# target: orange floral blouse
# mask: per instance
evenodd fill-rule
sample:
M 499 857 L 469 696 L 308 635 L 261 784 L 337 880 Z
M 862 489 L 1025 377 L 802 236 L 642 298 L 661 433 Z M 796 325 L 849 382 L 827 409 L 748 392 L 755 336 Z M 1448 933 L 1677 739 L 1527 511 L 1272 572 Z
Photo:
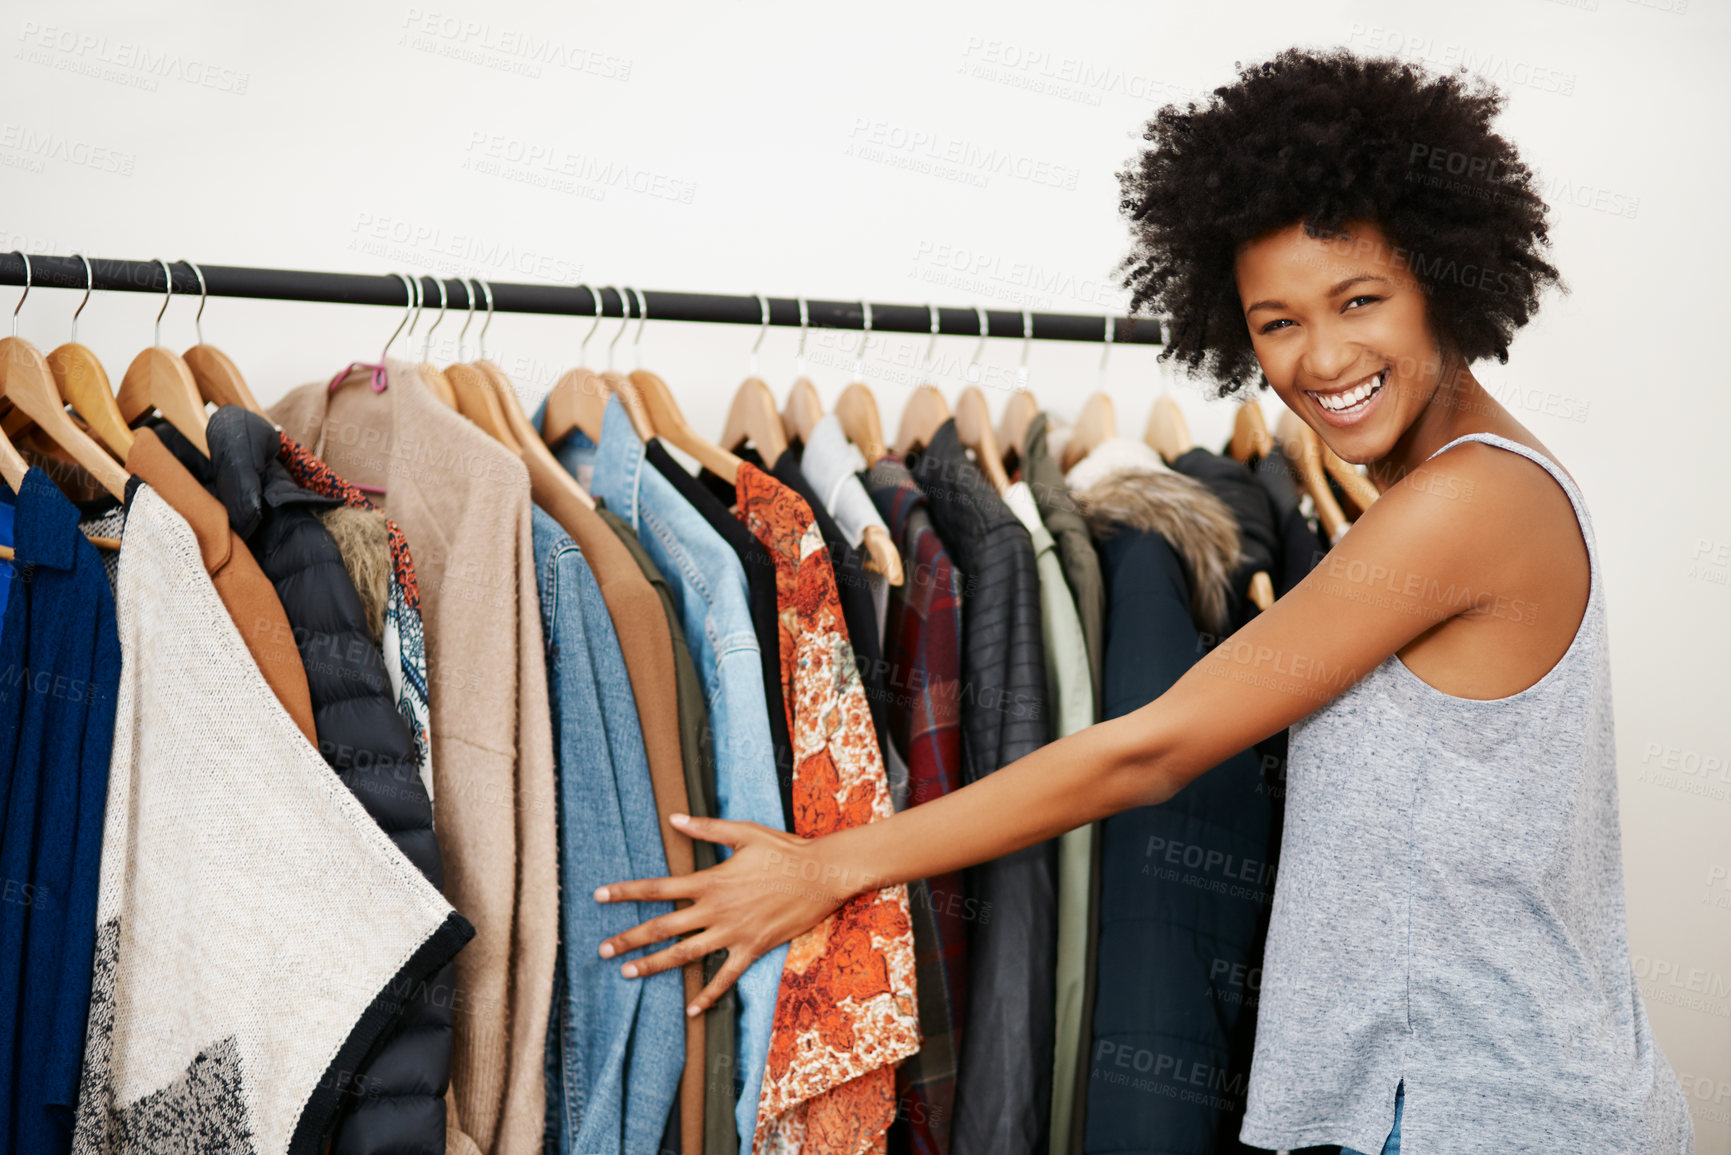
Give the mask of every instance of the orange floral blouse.
M 894 1067 L 922 1046 L 917 1017 L 914 950 L 906 888 L 899 884 L 854 897 L 817 926 L 792 940 L 781 978 L 753 1146 L 754 1155 L 865 1155 L 882 1152 L 896 1108 Z M 737 515 L 766 548 L 775 562 L 783 699 L 794 749 L 793 831 L 806 839 L 892 816 L 890 794 L 866 699 L 844 624 L 831 563 L 809 508 L 800 496 L 749 463 L 742 463 L 736 481 Z

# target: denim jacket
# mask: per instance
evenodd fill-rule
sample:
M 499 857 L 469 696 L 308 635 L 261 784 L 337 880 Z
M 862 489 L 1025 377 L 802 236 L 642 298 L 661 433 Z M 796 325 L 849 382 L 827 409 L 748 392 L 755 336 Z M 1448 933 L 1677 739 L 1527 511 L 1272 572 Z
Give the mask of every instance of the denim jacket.
M 623 958 L 602 960 L 594 944 L 673 909 L 669 902 L 600 904 L 589 898 L 597 887 L 621 879 L 665 876 L 668 872 L 642 734 L 618 638 L 593 573 L 577 546 L 549 515 L 533 509 L 533 542 L 547 657 L 550 700 L 557 756 L 560 866 L 560 949 L 547 1051 L 548 1122 L 559 1155 L 625 1155 L 658 1149 L 684 1066 L 683 984 L 677 968 L 637 980 L 622 977 Z M 665 941 L 642 950 L 637 957 L 669 946 Z
M 608 399 L 599 447 L 578 430 L 554 448 L 559 460 L 575 476 L 584 465 L 592 466 L 591 490 L 631 526 L 671 588 L 708 703 L 720 817 L 787 830 L 775 768 L 758 640 L 751 617 L 746 576 L 736 553 L 657 470 L 645 466 L 644 449 L 617 397 Z M 743 1083 L 735 1113 L 743 1148 L 752 1140 L 781 974 L 787 948 L 783 945 L 757 959 L 739 980 L 738 1077 Z M 717 847 L 718 857 L 726 858 L 729 848 Z

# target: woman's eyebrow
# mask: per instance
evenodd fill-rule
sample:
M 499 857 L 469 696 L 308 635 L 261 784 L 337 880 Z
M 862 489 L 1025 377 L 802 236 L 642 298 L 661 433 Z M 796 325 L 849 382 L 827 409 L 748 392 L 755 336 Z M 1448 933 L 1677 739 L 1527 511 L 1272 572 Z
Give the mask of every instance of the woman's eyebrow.
M 1363 273 L 1347 278 L 1326 290 L 1325 296 L 1334 297 L 1360 282 L 1371 281 L 1387 285 L 1392 283 L 1387 278 L 1376 274 Z M 1282 310 L 1288 308 L 1283 302 L 1273 299 L 1266 299 L 1249 305 L 1245 310 L 1246 315 L 1261 309 Z

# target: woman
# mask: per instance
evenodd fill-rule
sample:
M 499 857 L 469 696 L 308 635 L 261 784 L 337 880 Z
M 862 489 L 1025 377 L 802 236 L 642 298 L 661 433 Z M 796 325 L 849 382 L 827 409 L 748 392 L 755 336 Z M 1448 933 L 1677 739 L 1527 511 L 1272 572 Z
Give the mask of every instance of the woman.
M 1173 317 L 1172 355 L 1235 391 L 1259 368 L 1280 399 L 1346 461 L 1365 464 L 1381 496 L 1306 579 L 1143 708 L 1055 742 L 954 793 L 880 821 L 809 841 L 746 823 L 685 819 L 689 834 L 736 848 L 724 865 L 682 878 L 624 882 L 598 891 L 599 901 L 690 899 L 690 905 L 601 944 L 606 957 L 686 934 L 624 972 L 644 976 L 725 948 L 729 960 L 695 1004 L 705 1008 L 757 956 L 814 925 L 854 894 L 991 860 L 1128 808 L 1161 803 L 1227 756 L 1292 726 L 1282 858 L 1269 928 L 1243 1142 L 1268 1149 L 1339 1143 L 1352 1151 L 1464 1152 L 1680 1152 L 1693 1148 L 1684 1095 L 1648 1027 L 1626 944 L 1603 581 L 1581 492 L 1538 440 L 1478 383 L 1471 363 L 1506 350 L 1558 273 L 1544 258 L 1547 210 L 1511 144 L 1489 128 L 1501 97 L 1392 61 L 1293 51 L 1247 69 L 1202 107 L 1161 109 L 1144 136 L 1153 146 L 1120 178 L 1137 245 L 1126 265 L 1133 306 Z M 790 894 L 787 877 L 826 880 Z

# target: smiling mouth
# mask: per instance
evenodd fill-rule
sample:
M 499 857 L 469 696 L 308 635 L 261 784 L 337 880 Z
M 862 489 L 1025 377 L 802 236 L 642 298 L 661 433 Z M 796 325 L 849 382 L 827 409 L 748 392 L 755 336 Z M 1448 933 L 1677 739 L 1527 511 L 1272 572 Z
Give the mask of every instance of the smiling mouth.
M 1305 391 L 1324 410 L 1335 415 L 1350 416 L 1362 411 L 1387 383 L 1388 372 L 1386 368 L 1349 389 L 1326 393 Z

